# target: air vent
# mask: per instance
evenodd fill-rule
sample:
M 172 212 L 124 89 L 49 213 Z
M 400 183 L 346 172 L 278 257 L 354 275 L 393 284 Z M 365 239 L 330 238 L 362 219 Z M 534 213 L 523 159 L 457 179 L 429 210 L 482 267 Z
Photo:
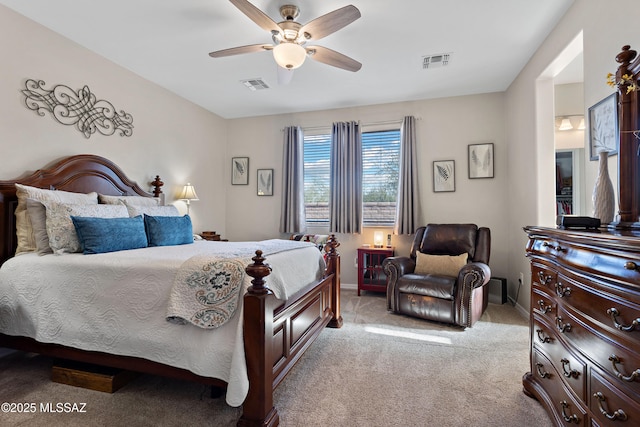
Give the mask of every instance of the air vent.
M 451 53 L 441 53 L 443 54 L 438 54 L 423 56 L 423 60 L 422 63 L 423 69 L 429 69 L 434 68 L 443 67 L 448 65 L 450 61 Z
M 253 91 L 267 89 L 270 87 L 260 78 L 254 78 L 256 79 L 251 79 L 243 80 L 240 82 L 244 85 L 249 89 Z

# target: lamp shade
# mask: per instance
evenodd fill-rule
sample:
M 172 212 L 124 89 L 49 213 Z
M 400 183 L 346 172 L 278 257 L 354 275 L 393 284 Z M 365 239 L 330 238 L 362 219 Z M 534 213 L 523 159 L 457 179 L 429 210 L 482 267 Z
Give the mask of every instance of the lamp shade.
M 273 51 L 273 55 L 277 64 L 286 69 L 294 69 L 299 67 L 304 63 L 306 56 L 306 50 L 301 46 L 295 43 L 287 42 L 283 42 L 274 47 Z
M 579 124 L 577 128 L 579 130 L 584 130 L 585 128 L 585 123 L 584 118 L 581 118 Z
M 182 200 L 191 201 L 195 201 L 199 200 L 199 199 L 195 191 L 195 190 L 194 186 L 189 183 L 187 183 L 183 188 L 178 198 L 178 199 Z
M 571 123 L 569 118 L 563 118 L 560 125 L 558 129 L 561 130 L 569 130 L 573 129 L 573 127 Z
M 375 231 L 374 234 L 374 247 L 379 248 L 383 246 L 383 232 L 381 231 Z

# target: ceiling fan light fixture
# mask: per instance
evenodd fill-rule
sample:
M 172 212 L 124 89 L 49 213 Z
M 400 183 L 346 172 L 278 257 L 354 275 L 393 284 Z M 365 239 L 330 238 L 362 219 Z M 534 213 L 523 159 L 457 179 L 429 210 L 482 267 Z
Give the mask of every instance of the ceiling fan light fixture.
M 290 70 L 298 68 L 304 63 L 306 56 L 306 50 L 300 45 L 293 43 L 288 43 L 281 43 L 274 47 L 273 52 L 274 58 L 277 64 L 282 67 Z

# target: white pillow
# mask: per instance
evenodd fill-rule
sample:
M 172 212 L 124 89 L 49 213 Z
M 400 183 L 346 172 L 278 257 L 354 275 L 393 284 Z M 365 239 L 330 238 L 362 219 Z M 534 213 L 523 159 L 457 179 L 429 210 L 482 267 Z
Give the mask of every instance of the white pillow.
M 50 247 L 46 227 L 46 208 L 41 202 L 34 199 L 28 198 L 26 201 L 28 215 L 32 224 L 33 234 L 35 239 L 36 251 L 39 255 L 51 254 L 53 252 Z
M 158 198 L 138 196 L 115 196 L 99 194 L 98 197 L 100 203 L 105 204 L 121 204 L 126 202 L 132 206 L 159 206 L 159 200 Z
M 460 270 L 467 264 L 468 254 L 464 253 L 457 256 L 439 255 L 433 255 L 417 252 L 416 266 L 414 272 L 416 274 L 431 274 L 448 276 L 453 277 L 457 277 Z
M 17 244 L 16 255 L 23 252 L 31 252 L 36 250 L 35 238 L 30 218 L 27 210 L 26 199 L 30 198 L 36 200 L 43 202 L 71 203 L 76 204 L 98 204 L 97 192 L 85 194 L 69 192 L 58 190 L 47 190 L 15 183 L 18 202 L 15 212 L 16 224 Z
M 49 244 L 54 253 L 59 254 L 65 253 L 80 252 L 81 248 L 71 216 L 89 217 L 110 218 L 128 217 L 127 208 L 123 205 L 108 205 L 104 204 L 88 205 L 63 204 L 52 202 L 44 202 L 46 209 L 46 225 Z
M 130 205 L 126 199 L 124 203 L 130 217 L 134 217 L 139 215 L 158 216 L 180 216 L 178 209 L 174 205 L 158 206 L 140 206 Z

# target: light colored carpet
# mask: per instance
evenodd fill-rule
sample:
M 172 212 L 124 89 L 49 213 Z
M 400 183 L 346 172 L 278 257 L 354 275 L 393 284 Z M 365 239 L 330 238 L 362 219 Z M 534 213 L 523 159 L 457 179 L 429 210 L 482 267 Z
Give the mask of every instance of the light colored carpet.
M 528 426 L 546 427 L 553 425 L 539 403 L 523 394 L 521 378 L 528 369 L 528 324 L 511 305 L 490 305 L 482 319 L 471 329 L 465 330 L 387 313 L 384 295 L 366 293 L 359 298 L 354 290 L 342 290 L 344 326 L 340 329 L 326 329 L 275 392 L 275 403 L 283 426 Z M 200 385 L 143 375 L 112 395 L 54 383 L 49 380 L 51 359 L 19 353 L 0 359 L 0 402 L 35 403 L 39 408 L 41 403 L 52 402 L 86 403 L 86 413 L 0 413 L 0 426 L 206 426 L 234 426 L 240 415 L 240 409 L 227 407 L 223 399 L 209 399 L 207 388 Z

